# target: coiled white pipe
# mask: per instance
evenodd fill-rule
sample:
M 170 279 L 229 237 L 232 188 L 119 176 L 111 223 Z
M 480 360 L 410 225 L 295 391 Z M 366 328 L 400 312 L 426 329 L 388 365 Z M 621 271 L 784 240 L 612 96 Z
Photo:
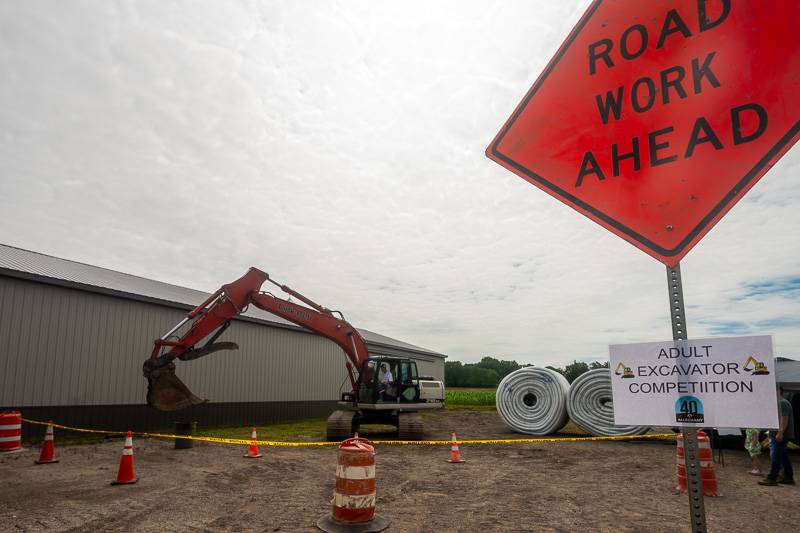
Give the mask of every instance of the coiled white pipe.
M 560 429 L 566 424 L 568 417 L 566 406 L 570 383 L 559 373 L 546 368 L 526 367 L 508 374 L 500 383 L 496 395 L 496 403 L 497 411 L 506 424 L 519 433 L 541 436 L 550 434 Z
M 640 435 L 646 433 L 650 428 L 646 426 L 614 426 L 614 414 L 612 400 L 612 387 L 610 370 L 602 368 L 588 371 L 576 378 L 571 385 L 568 397 L 567 408 L 569 415 L 573 422 L 586 432 L 596 436 L 621 436 Z

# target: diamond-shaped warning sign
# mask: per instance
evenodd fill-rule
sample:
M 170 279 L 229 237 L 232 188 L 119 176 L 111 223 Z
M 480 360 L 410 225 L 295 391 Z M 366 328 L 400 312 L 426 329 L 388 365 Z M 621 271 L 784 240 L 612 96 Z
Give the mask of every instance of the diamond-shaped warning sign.
M 595 0 L 486 151 L 487 156 L 668 265 L 673 267 L 800 137 L 800 39 L 797 28 L 800 6 L 798 0 Z

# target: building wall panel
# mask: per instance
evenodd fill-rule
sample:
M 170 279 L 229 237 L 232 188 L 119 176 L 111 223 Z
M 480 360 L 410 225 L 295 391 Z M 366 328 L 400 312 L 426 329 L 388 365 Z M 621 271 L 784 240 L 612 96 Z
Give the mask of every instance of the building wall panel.
M 26 405 L 108 405 L 145 403 L 146 382 L 140 366 L 151 351 L 152 341 L 184 317 L 183 311 L 162 306 L 0 276 L 0 406 Z M 220 352 L 192 362 L 177 362 L 179 376 L 198 394 L 215 402 L 330 401 L 339 397 L 339 384 L 346 378 L 342 352 L 335 344 L 317 335 L 237 320 L 220 339 L 236 341 L 241 347 L 238 351 Z
M 0 276 L 0 407 L 45 406 L 92 406 L 141 405 L 145 403 L 146 383 L 141 370 L 142 364 L 152 349 L 152 342 L 184 317 L 185 311 L 167 306 L 8 277 Z M 317 405 L 331 405 L 349 385 L 346 377 L 344 353 L 332 342 L 315 334 L 236 319 L 220 340 L 235 341 L 240 350 L 219 352 L 192 362 L 177 362 L 177 374 L 197 395 L 216 403 L 279 402 L 294 405 L 298 402 L 313 402 Z M 443 378 L 443 359 L 416 355 L 420 374 Z M 376 352 L 388 355 L 409 356 L 394 349 L 376 347 Z

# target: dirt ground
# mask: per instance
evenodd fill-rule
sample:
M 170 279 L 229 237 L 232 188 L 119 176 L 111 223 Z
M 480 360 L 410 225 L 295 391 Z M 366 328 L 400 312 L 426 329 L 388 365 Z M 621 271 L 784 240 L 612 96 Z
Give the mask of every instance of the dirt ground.
M 255 460 L 243 459 L 244 447 L 199 443 L 189 450 L 174 450 L 171 441 L 140 439 L 134 441 L 136 468 L 140 481 L 136 485 L 110 486 L 116 475 L 122 443 L 118 440 L 92 445 L 59 447 L 60 464 L 36 466 L 37 449 L 0 457 L 0 531 L 188 531 L 315 531 L 316 520 L 328 512 L 334 484 L 336 453 L 335 448 L 278 448 L 262 450 L 266 456 Z M 675 493 L 675 444 L 642 441 L 493 445 L 461 445 L 466 464 L 448 464 L 449 450 L 447 446 L 380 446 L 376 452 L 378 495 L 376 512 L 390 521 L 392 532 L 553 531 L 689 531 L 687 495 Z M 709 531 L 792 531 L 800 521 L 800 486 L 761 487 L 748 472 L 748 460 L 743 452 L 727 450 L 724 467 L 717 465 L 716 472 L 722 498 L 705 498 Z M 455 430 L 461 438 L 519 437 L 505 427 L 495 412 L 449 411 L 426 417 L 428 438 L 443 439 Z

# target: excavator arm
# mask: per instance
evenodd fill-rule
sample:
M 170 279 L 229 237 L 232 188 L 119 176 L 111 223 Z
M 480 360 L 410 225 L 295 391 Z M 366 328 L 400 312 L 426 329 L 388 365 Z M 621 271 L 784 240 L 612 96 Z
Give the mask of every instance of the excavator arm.
M 353 391 L 356 385 L 356 370 L 368 355 L 366 343 L 357 330 L 345 320 L 341 313 L 325 308 L 284 285 L 279 284 L 272 280 L 267 273 L 251 267 L 246 274 L 234 282 L 224 285 L 193 310 L 179 323 L 155 342 L 150 358 L 144 362 L 143 372 L 148 381 L 147 401 L 150 406 L 163 411 L 171 411 L 186 408 L 206 401 L 193 394 L 175 374 L 175 359 L 189 361 L 222 350 L 239 348 L 234 342 L 215 342 L 229 325 L 231 319 L 252 305 L 306 328 L 331 340 L 341 347 L 347 357 L 346 366 Z M 303 306 L 259 290 L 266 280 L 308 305 Z M 175 334 L 186 324 L 194 320 L 186 332 L 179 337 Z M 200 348 L 196 344 L 211 336 Z

